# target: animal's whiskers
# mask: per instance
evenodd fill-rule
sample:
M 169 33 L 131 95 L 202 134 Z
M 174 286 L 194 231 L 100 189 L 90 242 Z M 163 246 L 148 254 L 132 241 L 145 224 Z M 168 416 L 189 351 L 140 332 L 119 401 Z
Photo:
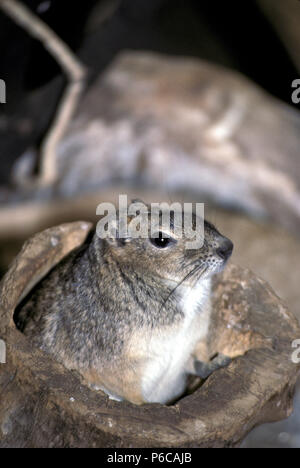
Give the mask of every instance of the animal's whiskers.
M 160 311 L 164 308 L 167 302 L 177 289 L 186 281 L 191 278 L 197 273 L 200 271 L 201 274 L 198 276 L 197 274 L 197 278 L 193 285 L 192 283 L 192 288 L 194 288 L 198 280 L 204 275 L 208 268 L 207 266 L 200 265 L 198 265 L 190 271 L 171 291 L 163 302 L 161 306 Z

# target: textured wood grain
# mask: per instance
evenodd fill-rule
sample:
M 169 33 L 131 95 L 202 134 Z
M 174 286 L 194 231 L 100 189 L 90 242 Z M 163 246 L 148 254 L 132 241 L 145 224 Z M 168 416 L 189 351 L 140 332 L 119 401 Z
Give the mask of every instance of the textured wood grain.
M 104 394 L 90 390 L 76 373 L 69 371 L 32 345 L 15 327 L 12 321 L 14 309 L 22 296 L 47 270 L 71 250 L 84 242 L 90 225 L 80 222 L 47 230 L 28 241 L 1 283 L 0 314 L 0 337 L 7 343 L 7 363 L 0 366 L 0 447 L 214 447 L 237 446 L 250 429 L 259 423 L 286 418 L 291 413 L 293 391 L 299 367 L 291 361 L 292 341 L 300 336 L 300 331 L 297 322 L 267 284 L 254 276 L 251 272 L 232 265 L 215 281 L 213 301 L 214 313 L 210 344 L 211 352 L 227 352 L 233 356 L 243 354 L 235 358 L 229 366 L 212 374 L 201 387 L 172 406 L 153 404 L 139 407 L 129 403 L 112 401 Z

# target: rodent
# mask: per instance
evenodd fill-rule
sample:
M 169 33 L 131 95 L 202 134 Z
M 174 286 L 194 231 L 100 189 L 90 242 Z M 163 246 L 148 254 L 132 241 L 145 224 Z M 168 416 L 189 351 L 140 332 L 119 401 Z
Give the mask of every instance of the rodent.
M 79 372 L 91 387 L 105 391 L 112 399 L 129 401 L 136 404 L 151 402 L 170 403 L 182 395 L 185 390 L 188 373 L 197 373 L 196 359 L 201 368 L 195 350 L 205 342 L 208 333 L 211 309 L 210 300 L 212 275 L 222 270 L 233 251 L 233 243 L 221 234 L 206 220 L 204 226 L 204 245 L 198 250 L 185 250 L 187 240 L 184 235 L 181 239 L 174 238 L 172 226 L 160 226 L 160 238 L 156 239 L 119 239 L 117 233 L 114 238 L 100 239 L 95 233 L 82 248 L 70 254 L 46 276 L 34 290 L 18 313 L 17 325 L 34 344 L 53 356 L 68 368 Z

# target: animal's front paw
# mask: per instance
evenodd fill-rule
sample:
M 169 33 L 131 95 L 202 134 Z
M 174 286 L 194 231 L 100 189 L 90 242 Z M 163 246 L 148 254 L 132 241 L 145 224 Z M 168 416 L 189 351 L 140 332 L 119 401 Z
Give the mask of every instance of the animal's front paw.
M 222 354 L 219 354 L 209 362 L 207 363 L 199 361 L 195 361 L 195 371 L 196 375 L 203 379 L 205 379 L 215 371 L 226 366 L 231 362 L 231 358 Z

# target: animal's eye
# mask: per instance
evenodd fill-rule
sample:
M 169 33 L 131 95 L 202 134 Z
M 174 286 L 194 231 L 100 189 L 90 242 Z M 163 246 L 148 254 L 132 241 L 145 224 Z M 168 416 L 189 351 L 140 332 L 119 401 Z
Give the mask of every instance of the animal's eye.
M 174 240 L 167 235 L 161 232 L 159 232 L 158 236 L 155 236 L 150 239 L 151 242 L 155 247 L 160 248 L 164 248 L 168 247 L 171 243 L 174 243 Z

